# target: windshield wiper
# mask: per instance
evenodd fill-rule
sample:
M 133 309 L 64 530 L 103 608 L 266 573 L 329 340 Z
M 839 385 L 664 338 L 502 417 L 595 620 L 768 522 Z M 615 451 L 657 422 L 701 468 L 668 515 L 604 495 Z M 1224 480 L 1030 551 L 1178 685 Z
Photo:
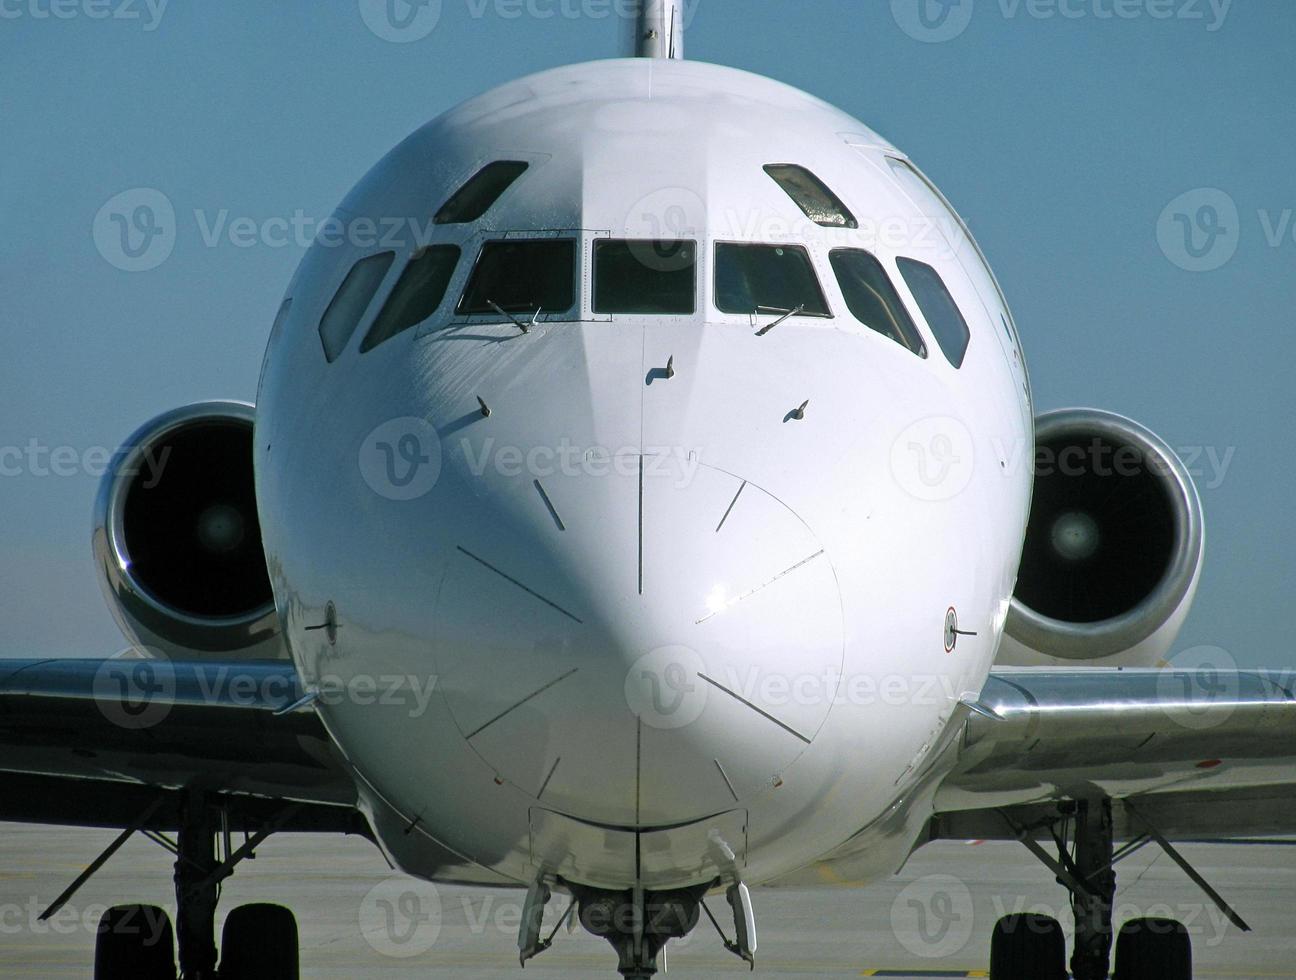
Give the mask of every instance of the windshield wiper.
M 535 325 L 542 310 L 543 306 L 538 307 L 529 324 L 521 320 L 495 302 L 494 300 L 488 299 L 486 303 L 500 315 L 512 322 L 523 334 L 528 333 L 531 326 Z
M 756 336 L 763 336 L 773 329 L 793 316 L 803 313 L 805 309 L 804 303 L 791 310 L 773 307 L 761 306 L 756 307 L 755 313 L 775 313 L 782 314 L 776 319 L 756 332 Z

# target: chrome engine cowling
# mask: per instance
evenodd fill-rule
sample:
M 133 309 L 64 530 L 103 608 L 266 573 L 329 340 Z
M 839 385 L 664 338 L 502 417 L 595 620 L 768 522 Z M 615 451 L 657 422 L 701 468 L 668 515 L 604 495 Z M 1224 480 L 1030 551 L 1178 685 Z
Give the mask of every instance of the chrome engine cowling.
M 237 402 L 205 402 L 186 406 L 158 417 L 137 430 L 115 456 L 100 485 L 95 507 L 93 545 L 104 593 L 121 629 L 137 648 L 156 651 L 174 659 L 221 658 L 260 659 L 286 656 L 265 561 L 255 498 L 253 463 L 253 406 Z
M 1006 633 L 997 662 L 1003 665 L 1035 665 L 1094 662 L 1098 665 L 1149 666 L 1167 656 L 1190 608 L 1200 574 L 1204 549 L 1203 517 L 1199 497 L 1189 473 L 1173 450 L 1149 430 L 1124 417 L 1087 408 L 1050 412 L 1037 418 L 1034 496 L 1017 584 L 1006 621 Z

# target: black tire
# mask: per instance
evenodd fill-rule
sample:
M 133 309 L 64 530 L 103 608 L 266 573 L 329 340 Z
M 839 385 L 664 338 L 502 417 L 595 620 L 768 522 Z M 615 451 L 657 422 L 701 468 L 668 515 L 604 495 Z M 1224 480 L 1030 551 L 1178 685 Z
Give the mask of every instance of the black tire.
M 166 911 L 160 907 L 148 905 L 123 905 L 108 908 L 101 918 L 96 934 L 94 972 L 94 980 L 176 980 L 177 974 L 172 923 Z
M 1003 917 L 996 923 L 992 937 L 990 971 L 990 980 L 1067 980 L 1065 937 L 1059 923 L 1051 916 L 1031 914 L 1016 914 Z
M 1184 925 L 1178 921 L 1164 918 L 1143 918 L 1129 921 L 1121 928 L 1117 938 L 1114 980 L 1192 980 L 1192 960 L 1191 939 Z
M 285 907 L 273 904 L 259 903 L 238 906 L 227 915 L 222 932 L 220 973 L 221 980 L 299 980 L 299 948 L 297 924 L 292 912 Z

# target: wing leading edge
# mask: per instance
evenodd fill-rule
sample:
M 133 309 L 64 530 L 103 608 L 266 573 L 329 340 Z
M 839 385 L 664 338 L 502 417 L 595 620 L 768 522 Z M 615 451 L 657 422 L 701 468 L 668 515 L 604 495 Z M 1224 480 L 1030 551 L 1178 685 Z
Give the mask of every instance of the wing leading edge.
M 1275 672 L 1198 670 L 1023 669 L 994 671 L 983 690 L 979 706 L 989 710 L 969 716 L 955 764 L 936 792 L 931 838 L 1014 837 L 1011 827 L 1032 827 L 1035 816 L 1053 813 L 1059 801 L 1104 798 L 1128 803 L 1113 809 L 1117 837 L 1137 837 L 1149 822 L 1168 838 L 1239 837 L 1296 833 L 1296 699 L 1287 676 Z
M 154 822 L 168 825 L 187 791 L 197 789 L 226 798 L 233 808 L 253 818 L 280 810 L 284 801 L 298 804 L 284 829 L 367 831 L 355 808 L 355 789 L 314 711 L 293 709 L 305 695 L 290 662 L 172 662 L 160 660 L 0 660 L 0 820 L 125 828 L 160 799 Z

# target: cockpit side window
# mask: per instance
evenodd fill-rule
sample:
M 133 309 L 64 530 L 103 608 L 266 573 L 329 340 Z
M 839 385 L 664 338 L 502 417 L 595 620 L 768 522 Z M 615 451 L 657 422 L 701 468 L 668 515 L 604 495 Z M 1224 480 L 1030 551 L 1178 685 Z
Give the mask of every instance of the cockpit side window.
M 804 246 L 716 243 L 715 303 L 719 310 L 729 314 L 780 313 L 799 311 L 799 315 L 826 317 L 832 316 Z
M 461 254 L 458 246 L 447 244 L 425 246 L 412 256 L 361 345 L 359 350 L 364 353 L 431 317 L 441 303 Z
M 327 361 L 331 363 L 337 359 L 348 344 L 394 259 L 394 251 L 384 251 L 361 259 L 351 268 L 322 316 L 319 326 L 319 333 Z
M 594 243 L 593 312 L 605 314 L 639 314 L 682 315 L 695 313 L 696 307 L 696 241 L 600 239 Z
M 488 241 L 482 248 L 468 284 L 457 306 L 457 314 L 464 315 L 499 313 L 567 313 L 575 304 L 576 243 L 574 239 L 552 239 L 522 240 Z
M 514 182 L 528 169 L 529 164 L 521 161 L 496 161 L 482 168 L 445 202 L 434 218 L 435 224 L 452 224 L 472 222 L 482 217 Z
M 853 229 L 858 227 L 857 221 L 838 196 L 814 174 L 806 168 L 792 164 L 772 164 L 764 167 L 765 171 L 793 200 L 806 215 L 817 224 L 826 227 Z
M 900 257 L 897 264 L 933 334 L 946 357 L 955 368 L 961 368 L 970 340 L 970 331 L 966 321 L 940 275 L 933 267 L 913 259 Z
M 850 312 L 860 323 L 887 337 L 921 357 L 927 357 L 926 347 L 914 323 L 886 272 L 875 256 L 862 249 L 835 249 L 830 254 L 830 260 Z

